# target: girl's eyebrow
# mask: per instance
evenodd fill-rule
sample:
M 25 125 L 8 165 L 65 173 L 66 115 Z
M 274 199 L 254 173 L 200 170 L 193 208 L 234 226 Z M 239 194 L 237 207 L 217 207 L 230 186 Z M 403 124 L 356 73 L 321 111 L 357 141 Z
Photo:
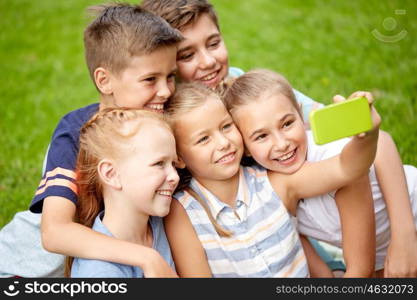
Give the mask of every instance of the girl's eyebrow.
M 209 130 L 206 129 L 202 129 L 204 130 L 201 130 L 195 133 L 190 136 L 190 141 L 192 141 L 199 137 L 203 135 L 206 135 L 207 134 Z
M 261 128 L 256 130 L 249 136 L 250 140 L 251 138 L 264 130 L 264 128 Z
M 287 113 L 278 120 L 278 123 L 280 123 L 288 117 L 293 115 L 293 113 Z M 256 130 L 248 137 L 251 138 L 257 134 L 263 131 L 264 129 L 265 128 L 260 128 Z

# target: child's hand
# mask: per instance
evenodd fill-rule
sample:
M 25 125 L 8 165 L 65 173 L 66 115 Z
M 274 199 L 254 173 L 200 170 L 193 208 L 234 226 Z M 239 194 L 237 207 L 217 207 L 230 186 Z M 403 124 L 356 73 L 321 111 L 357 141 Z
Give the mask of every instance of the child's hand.
M 352 94 L 347 98 L 350 99 L 358 97 L 364 97 L 368 100 L 369 106 L 370 104 L 371 115 L 373 126 L 372 130 L 379 130 L 379 127 L 381 123 L 381 118 L 380 116 L 373 105 L 374 101 L 373 95 L 369 92 L 361 91 L 357 91 Z M 333 102 L 337 103 L 338 102 L 344 101 L 346 100 L 343 96 L 339 95 L 337 95 L 333 97 Z M 367 135 L 365 134 L 367 133 L 362 133 L 357 136 L 361 138 Z
M 397 240 L 394 238 L 390 243 L 385 261 L 384 272 L 384 276 L 389 278 L 394 277 L 417 277 L 417 233 L 410 240 L 410 237 L 403 239 Z
M 143 267 L 144 276 L 150 278 L 150 277 L 171 278 L 178 278 L 178 275 L 176 273 L 168 264 L 157 251 L 151 248 L 149 248 L 149 252 L 148 255 L 150 256 L 145 259 L 146 263 Z

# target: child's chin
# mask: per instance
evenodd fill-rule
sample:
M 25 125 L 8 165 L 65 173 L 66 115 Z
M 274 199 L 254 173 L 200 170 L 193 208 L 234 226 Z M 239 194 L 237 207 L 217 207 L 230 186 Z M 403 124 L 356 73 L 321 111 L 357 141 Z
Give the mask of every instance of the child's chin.
M 301 167 L 296 164 L 294 164 L 285 166 L 273 164 L 269 170 L 279 173 L 290 175 L 298 171 L 300 168 Z

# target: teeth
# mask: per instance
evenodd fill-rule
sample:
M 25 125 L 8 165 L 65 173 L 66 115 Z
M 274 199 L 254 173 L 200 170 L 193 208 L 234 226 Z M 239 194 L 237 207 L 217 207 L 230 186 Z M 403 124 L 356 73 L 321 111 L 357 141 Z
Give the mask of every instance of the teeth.
M 168 190 L 159 190 L 158 189 L 157 194 L 166 196 L 170 196 L 172 195 L 172 191 Z
M 217 74 L 217 72 L 214 72 L 202 78 L 201 79 L 201 80 L 206 81 L 213 79 Z
M 225 162 L 233 159 L 234 157 L 234 153 L 233 153 L 231 154 L 230 154 L 224 157 L 217 161 L 219 163 Z
M 155 104 L 149 103 L 151 104 L 148 104 L 145 106 L 153 110 L 163 110 L 164 106 L 164 104 Z
M 278 161 L 282 161 L 287 159 L 291 157 L 294 153 L 294 151 L 291 152 L 279 158 L 277 158 Z

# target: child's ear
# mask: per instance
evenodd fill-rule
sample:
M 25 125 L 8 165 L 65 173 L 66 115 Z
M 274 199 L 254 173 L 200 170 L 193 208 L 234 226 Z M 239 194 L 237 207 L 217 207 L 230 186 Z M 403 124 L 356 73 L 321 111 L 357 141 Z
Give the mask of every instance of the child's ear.
M 99 89 L 102 94 L 104 94 L 108 95 L 112 93 L 112 89 L 110 72 L 104 68 L 100 67 L 98 67 L 94 72 L 94 80 L 98 89 Z
M 180 156 L 178 156 L 178 159 L 176 165 L 177 168 L 184 169 L 186 166 L 184 162 Z
M 122 186 L 119 179 L 118 173 L 113 162 L 109 160 L 105 159 L 101 161 L 100 161 L 97 167 L 98 174 L 102 182 L 107 185 L 110 186 L 115 189 L 119 190 L 123 187 Z

